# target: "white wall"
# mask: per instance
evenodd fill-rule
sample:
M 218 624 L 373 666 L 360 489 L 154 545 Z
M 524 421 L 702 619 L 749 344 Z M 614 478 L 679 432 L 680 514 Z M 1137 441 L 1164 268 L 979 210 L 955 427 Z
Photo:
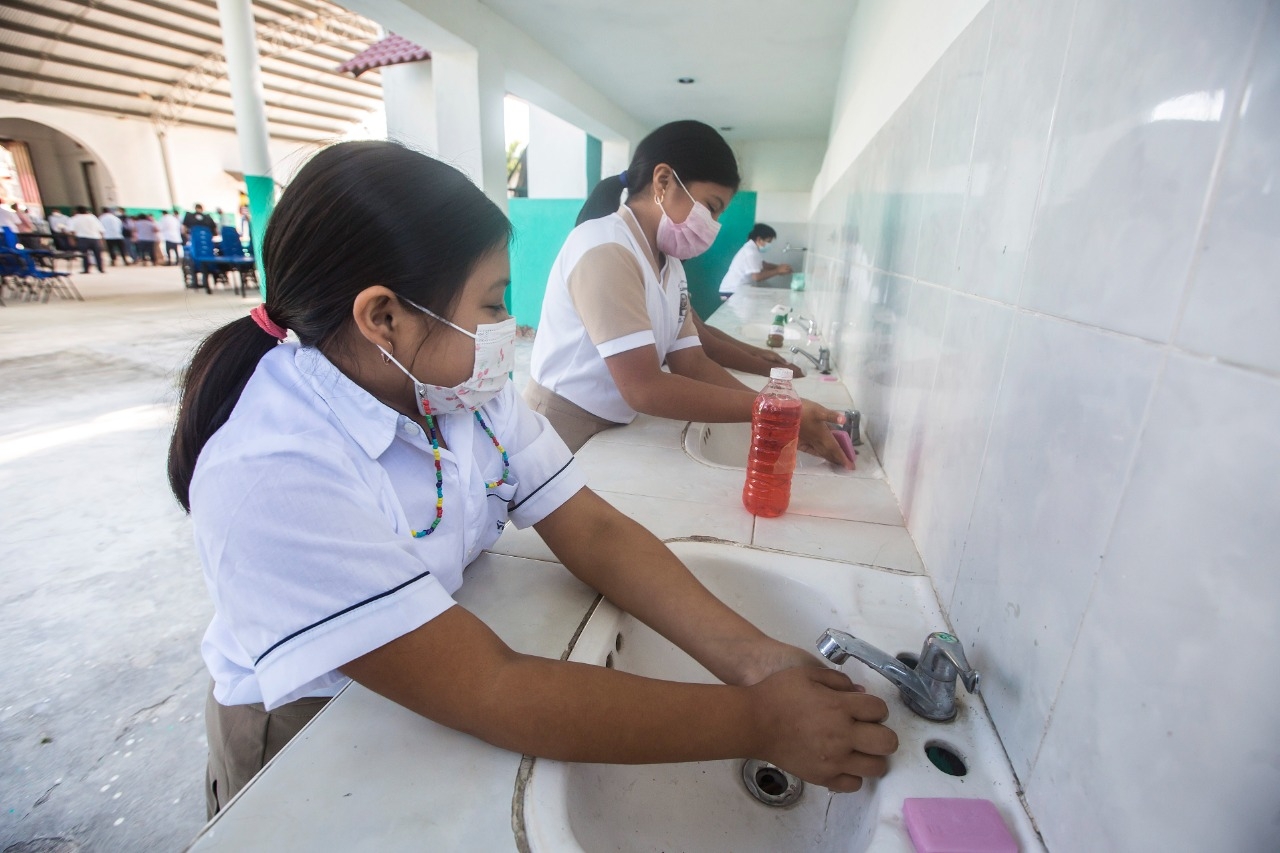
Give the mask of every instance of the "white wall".
M 386 121 L 387 137 L 426 153 L 437 152 L 439 143 L 431 61 L 421 61 L 383 67 L 380 72 Z
M 160 154 L 156 137 L 149 124 L 140 121 L 114 118 L 103 114 L 31 104 L 0 101 L 0 118 L 18 118 L 40 123 L 70 137 L 92 155 L 84 158 L 98 162 L 103 193 L 98 198 L 99 205 L 116 205 L 148 207 L 165 207 L 168 199 L 162 168 L 158 166 Z M 64 167 L 55 182 L 63 193 L 80 192 L 79 162 L 69 167 Z M 33 159 L 44 155 L 33 147 Z M 88 203 L 86 199 L 75 203 Z M 46 203 L 59 203 L 48 199 Z
M 91 156 L 83 158 L 75 150 L 49 152 L 48 141 L 57 138 L 37 129 L 32 132 L 32 151 L 46 204 L 80 204 L 88 200 L 72 200 L 72 194 L 80 192 L 79 159 L 91 159 L 98 163 L 103 187 L 98 203 L 131 207 L 169 208 L 170 200 L 159 144 L 153 127 L 146 121 L 118 118 L 85 111 L 0 101 L 0 118 L 21 118 L 57 130 L 82 145 Z M 210 212 L 220 206 L 226 211 L 236 211 L 241 183 L 227 172 L 243 172 L 236 134 L 201 128 L 179 127 L 168 130 L 168 147 L 177 205 L 188 210 L 199 201 Z M 272 139 L 269 145 L 275 179 L 285 184 L 303 160 L 317 149 L 316 145 Z M 48 168 L 48 161 L 63 160 L 60 170 Z
M 100 203 L 105 202 L 105 184 L 102 179 L 105 172 L 95 153 L 73 139 L 51 127 L 25 119 L 6 118 L 0 120 L 0 137 L 20 140 L 27 143 L 41 194 L 41 200 L 44 206 L 67 206 L 88 205 L 90 201 L 80 166 L 81 161 L 98 162 L 99 186 L 93 188 Z
M 1258 662 L 1280 639 L 1280 289 L 1280 197 L 1273 191 L 1280 161 L 1280 1 L 1244 0 L 1207 7 L 1192 0 L 1046 0 L 1037 4 L 996 0 L 981 10 L 875 132 L 841 129 L 828 156 L 830 190 L 815 194 L 807 288 L 949 618 L 983 677 L 983 695 L 1050 850 L 1273 850 L 1280 809 L 1280 689 Z M 943 13 L 936 6 L 917 37 L 886 31 L 889 47 L 929 42 Z M 845 73 L 865 90 L 877 86 L 865 57 L 851 51 Z M 855 22 L 886 10 L 863 1 Z M 876 41 L 875 33 L 854 31 L 855 42 Z
M 529 109 L 528 170 L 528 198 L 542 198 L 580 199 L 586 197 L 586 132 L 531 104 Z
M 778 232 L 776 242 L 768 251 L 766 259 L 774 263 L 788 263 L 798 271 L 804 267 L 805 255 L 802 249 L 807 242 L 809 226 L 810 189 L 822 165 L 827 142 L 820 139 L 793 138 L 788 139 L 735 140 L 732 144 L 738 159 L 743 180 L 741 189 L 757 192 L 756 221 L 768 224 Z M 788 244 L 793 247 L 791 251 L 783 251 Z
M 570 69 L 551 52 L 478 0 L 344 0 L 344 6 L 431 50 L 436 73 L 440 73 L 440 55 L 473 53 L 480 61 L 481 92 L 485 92 L 481 125 L 486 192 L 502 192 L 495 200 L 505 206 L 505 148 L 502 127 L 502 96 L 508 92 L 588 132 L 603 141 L 606 165 L 611 166 L 618 151 L 628 148 L 644 135 L 641 124 Z M 442 94 L 437 85 L 437 99 Z
M 732 146 L 738 158 L 742 181 L 742 188 L 759 192 L 809 192 L 821 168 L 827 144 L 823 139 L 794 138 L 785 139 L 734 140 Z
M 815 200 L 822 197 L 907 97 L 915 89 L 935 62 L 989 0 L 948 0 L 942 3 L 926 0 L 860 0 L 850 23 L 826 156 L 813 188 Z

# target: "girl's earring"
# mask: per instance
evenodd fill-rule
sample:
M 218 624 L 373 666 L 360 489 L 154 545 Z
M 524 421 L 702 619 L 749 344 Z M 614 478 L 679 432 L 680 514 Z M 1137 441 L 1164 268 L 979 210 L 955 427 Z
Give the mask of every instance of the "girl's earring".
M 391 359 L 388 353 L 384 351 L 380 353 L 384 364 L 391 364 Z M 393 345 L 389 340 L 387 343 L 387 349 L 393 350 Z

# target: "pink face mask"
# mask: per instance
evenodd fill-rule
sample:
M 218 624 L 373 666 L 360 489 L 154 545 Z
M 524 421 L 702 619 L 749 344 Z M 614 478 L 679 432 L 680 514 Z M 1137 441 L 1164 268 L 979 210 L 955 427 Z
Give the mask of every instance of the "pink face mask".
M 681 187 L 694 203 L 692 209 L 683 222 L 675 223 L 668 216 L 655 192 L 655 201 L 663 211 L 657 232 L 657 242 L 659 250 L 666 255 L 682 260 L 693 258 L 708 250 L 715 240 L 721 225 L 715 220 L 707 207 L 694 199 L 673 169 L 673 174 Z

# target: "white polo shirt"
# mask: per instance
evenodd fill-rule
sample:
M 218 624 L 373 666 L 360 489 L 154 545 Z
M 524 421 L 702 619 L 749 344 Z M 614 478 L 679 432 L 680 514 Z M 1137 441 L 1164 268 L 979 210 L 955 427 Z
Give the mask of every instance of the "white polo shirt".
M 113 213 L 104 213 L 99 218 L 103 231 L 103 238 L 108 240 L 119 239 L 123 239 L 123 224 L 121 219 Z
M 414 539 L 410 531 L 429 527 L 436 511 L 436 477 L 431 443 L 417 423 L 384 405 L 344 375 L 316 349 L 287 344 L 272 349 L 260 362 L 226 424 L 214 434 L 199 456 L 190 491 L 195 539 L 216 611 L 202 643 L 202 654 L 215 682 L 214 697 L 225 706 L 262 702 L 270 709 L 302 697 L 335 695 L 349 680 L 337 670 L 345 664 L 417 628 L 452 606 L 466 566 L 497 539 L 508 518 L 521 528 L 541 521 L 586 484 L 569 451 L 543 416 L 531 412 L 510 383 L 480 412 L 509 454 L 510 482 L 490 490 L 485 483 L 501 478 L 503 460 L 471 413 L 445 415 L 436 420 L 449 448 L 441 448 L 444 504 L 441 523 L 429 536 Z
M 720 285 L 719 294 L 726 295 L 736 293 L 739 288 L 753 283 L 752 276 L 760 273 L 763 269 L 763 254 L 754 240 L 748 240 L 736 253 L 727 272 Z
M 578 225 L 569 235 L 550 272 L 531 358 L 531 379 L 598 417 L 620 424 L 632 422 L 638 413 L 625 402 L 605 362 L 607 357 L 651 344 L 655 346 L 660 366 L 671 352 L 701 344 L 690 312 L 687 280 L 680 260 L 668 257 L 660 269 L 631 210 L 624 205 L 616 213 Z
M 159 222 L 159 229 L 161 237 L 165 242 L 176 243 L 182 243 L 181 225 L 177 217 L 171 213 L 166 213 L 161 218 Z
M 102 239 L 104 233 L 102 225 L 98 217 L 90 213 L 82 213 L 71 217 L 68 224 L 68 228 L 76 237 L 84 239 Z

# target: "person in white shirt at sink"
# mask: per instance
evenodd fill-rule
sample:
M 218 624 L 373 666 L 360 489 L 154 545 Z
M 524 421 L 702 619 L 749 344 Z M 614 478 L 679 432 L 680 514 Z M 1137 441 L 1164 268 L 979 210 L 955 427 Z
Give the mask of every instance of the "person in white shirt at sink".
M 574 452 L 597 432 L 631 422 L 640 413 L 686 421 L 749 422 L 757 393 L 736 379 L 706 353 L 694 320 L 682 261 L 700 255 L 712 245 L 720 227 L 718 220 L 741 183 L 736 158 L 721 135 L 703 122 L 684 120 L 661 126 L 640 142 L 627 171 L 599 182 L 586 202 L 549 275 L 531 358 L 531 379 L 523 395 L 532 408 L 547 417 Z M 802 414 L 800 447 L 846 469 L 852 466 L 827 427 L 841 419 L 840 414 L 806 399 Z
M 789 264 L 774 264 L 764 260 L 763 255 L 769 246 L 776 238 L 776 230 L 764 223 L 756 223 L 748 235 L 748 239 L 735 255 L 720 285 L 719 293 L 722 298 L 727 298 L 737 292 L 741 287 L 764 282 L 771 278 L 792 274 L 793 270 Z
M 897 736 L 883 724 L 887 706 L 802 649 L 770 639 L 708 592 L 658 539 L 587 489 L 567 447 L 543 417 L 532 412 L 508 383 L 516 325 L 504 306 L 511 225 L 485 194 L 452 167 L 388 141 L 340 143 L 316 154 L 289 184 L 270 219 L 263 247 L 267 301 L 204 339 L 188 368 L 169 456 L 170 484 L 187 510 L 216 612 L 201 647 L 213 679 L 207 704 L 209 812 L 214 814 L 350 679 L 444 725 L 521 753 L 580 762 L 647 763 L 759 757 L 834 791 L 857 791 L 864 777 L 883 775 Z M 692 655 L 725 685 L 676 683 L 518 653 L 452 598 L 469 563 L 496 541 L 507 521 L 533 526 L 568 570 Z M 337 208 L 353 216 L 324 216 Z

